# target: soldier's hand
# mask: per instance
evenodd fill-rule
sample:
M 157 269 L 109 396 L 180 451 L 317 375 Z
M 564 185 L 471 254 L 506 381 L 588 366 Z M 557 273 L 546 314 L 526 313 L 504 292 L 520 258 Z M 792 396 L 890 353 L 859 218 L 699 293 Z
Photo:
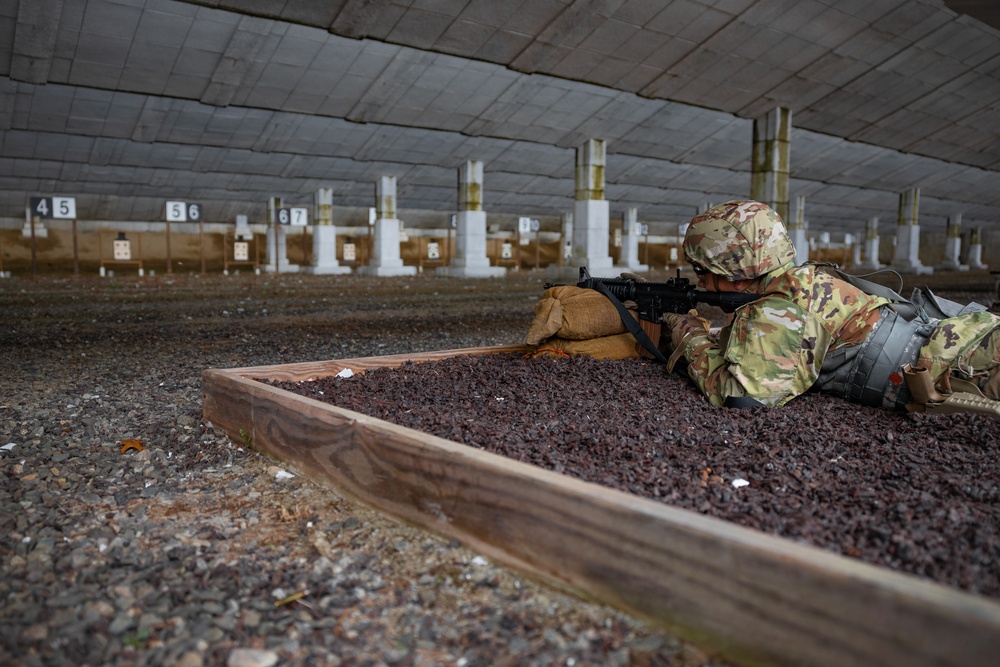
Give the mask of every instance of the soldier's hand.
M 702 335 L 709 335 L 711 324 L 708 320 L 700 317 L 695 309 L 691 309 L 685 314 L 665 313 L 662 318 L 664 326 L 668 327 L 671 331 L 670 337 L 673 349 L 678 348 L 686 337 L 693 334 Z
M 688 314 L 676 313 L 664 313 L 662 317 L 662 323 L 668 330 L 672 331 L 677 325 L 681 321 L 688 317 Z
M 619 276 L 623 279 L 629 280 L 633 280 L 637 282 L 649 282 L 646 278 L 637 274 L 629 272 L 622 272 Z

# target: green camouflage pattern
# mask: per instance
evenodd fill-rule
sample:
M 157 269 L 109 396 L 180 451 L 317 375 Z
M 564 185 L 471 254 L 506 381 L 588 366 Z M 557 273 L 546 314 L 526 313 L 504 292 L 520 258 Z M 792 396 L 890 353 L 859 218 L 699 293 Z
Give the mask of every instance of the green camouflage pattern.
M 840 346 L 861 344 L 879 318 L 879 308 L 888 302 L 885 298 L 871 296 L 812 265 L 807 265 L 776 274 L 769 278 L 761 291 L 766 296 L 739 309 L 730 324 L 721 331 L 717 341 L 707 336 L 691 336 L 682 343 L 690 377 L 714 405 L 722 405 L 728 396 L 750 396 L 769 406 L 780 406 L 811 388 L 818 378 L 827 352 Z
M 687 261 L 704 267 L 731 280 L 752 279 L 780 269 L 788 268 L 794 265 L 795 249 L 778 214 L 766 204 L 749 200 L 737 200 L 715 206 L 692 219 L 686 232 L 683 246 Z
M 715 406 L 721 406 L 728 396 L 750 396 L 769 406 L 778 407 L 810 389 L 818 379 L 827 352 L 846 345 L 858 345 L 869 335 L 880 314 L 880 309 L 889 303 L 886 299 L 870 295 L 815 266 L 807 265 L 771 275 L 761 289 L 764 297 L 734 312 L 733 321 L 715 336 L 695 331 L 681 342 L 681 353 L 688 362 L 688 375 Z M 986 381 L 990 371 L 1000 365 L 1000 335 L 988 336 L 1000 327 L 1000 317 L 987 312 L 978 312 L 943 320 L 919 353 L 920 364 L 930 369 L 932 379 L 938 379 L 946 370 L 980 382 Z
M 921 348 L 917 364 L 929 370 L 930 377 L 936 380 L 949 370 L 956 376 L 981 383 L 987 379 L 991 371 L 1000 365 L 1000 337 L 989 335 L 1000 327 L 1000 316 L 986 311 L 981 311 L 949 318 L 941 321 L 926 344 Z

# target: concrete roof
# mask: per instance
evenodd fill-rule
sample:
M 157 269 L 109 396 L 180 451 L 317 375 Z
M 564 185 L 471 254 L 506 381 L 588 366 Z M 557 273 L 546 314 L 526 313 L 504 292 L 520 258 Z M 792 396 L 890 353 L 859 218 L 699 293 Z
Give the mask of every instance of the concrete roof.
M 333 187 L 336 206 L 373 206 L 375 181 L 382 175 L 397 176 L 401 218 L 408 209 L 453 210 L 458 167 L 468 159 L 484 161 L 486 211 L 524 215 L 558 215 L 572 208 L 575 148 L 591 137 L 607 140 L 607 193 L 613 216 L 637 206 L 640 221 L 685 221 L 706 203 L 749 195 L 753 119 L 780 105 L 792 109 L 791 199 L 804 194 L 809 228 L 857 232 L 872 215 L 894 224 L 901 190 L 921 187 L 921 227 L 942 229 L 948 216 L 961 212 L 964 225 L 994 226 L 1000 218 L 1000 35 L 996 10 L 973 0 L 335 0 L 318 3 L 289 0 L 0 0 L 0 217 L 23 218 L 27 196 L 75 195 L 80 219 L 162 220 L 165 200 L 202 202 L 207 220 L 233 221 L 238 213 L 262 222 L 268 196 L 305 206 L 319 187 Z

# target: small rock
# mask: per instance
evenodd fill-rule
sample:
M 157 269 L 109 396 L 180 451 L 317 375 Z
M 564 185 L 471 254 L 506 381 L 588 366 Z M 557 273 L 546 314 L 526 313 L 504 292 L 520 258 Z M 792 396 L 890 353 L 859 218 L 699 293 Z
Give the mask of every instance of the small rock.
M 120 612 L 109 625 L 108 630 L 112 635 L 120 635 L 133 627 L 135 621 L 131 614 L 127 612 Z
M 204 663 L 204 660 L 201 654 L 196 651 L 188 651 L 179 658 L 175 664 L 175 667 L 203 667 Z
M 244 627 L 251 628 L 256 628 L 260 625 L 262 618 L 259 612 L 252 610 L 243 611 L 242 620 Z
M 48 638 L 48 628 L 46 624 L 39 623 L 28 627 L 22 632 L 22 638 L 26 641 L 43 641 Z
M 274 651 L 243 648 L 236 648 L 231 651 L 227 660 L 227 667 L 272 667 L 277 664 L 278 656 Z

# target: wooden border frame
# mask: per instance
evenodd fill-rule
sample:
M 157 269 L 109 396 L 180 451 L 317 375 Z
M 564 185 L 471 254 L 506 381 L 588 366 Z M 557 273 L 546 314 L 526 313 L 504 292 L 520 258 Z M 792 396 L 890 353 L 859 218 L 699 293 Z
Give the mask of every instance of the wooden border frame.
M 1000 603 L 692 512 L 588 483 L 271 387 L 252 378 L 298 381 L 335 374 L 348 367 L 354 372 L 463 355 L 525 351 L 524 346 L 500 346 L 425 353 L 207 371 L 203 373 L 204 417 L 238 442 L 244 441 L 310 479 L 390 515 L 465 544 L 497 562 L 567 591 L 613 606 L 740 661 L 753 664 L 856 665 L 994 665 L 1000 657 Z

